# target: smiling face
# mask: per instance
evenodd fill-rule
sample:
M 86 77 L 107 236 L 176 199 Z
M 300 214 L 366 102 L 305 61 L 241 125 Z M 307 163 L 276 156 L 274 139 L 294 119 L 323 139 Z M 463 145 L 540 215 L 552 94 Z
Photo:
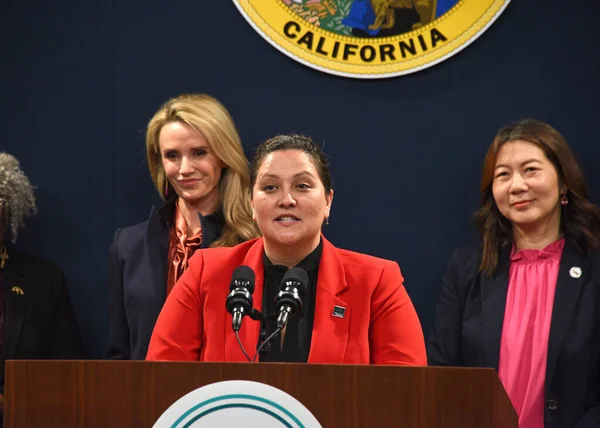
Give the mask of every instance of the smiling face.
M 514 225 L 521 229 L 549 225 L 558 229 L 560 225 L 560 195 L 567 189 L 560 191 L 559 179 L 556 169 L 538 146 L 523 140 L 518 140 L 505 143 L 498 151 L 492 185 L 493 196 L 500 213 Z
M 219 183 L 223 164 L 210 147 L 204 136 L 185 123 L 179 122 L 169 122 L 162 127 L 159 137 L 159 145 L 163 167 L 167 178 L 179 196 L 188 204 L 195 207 L 204 215 L 212 213 L 217 208 L 219 197 Z
M 258 170 L 252 194 L 253 217 L 264 236 L 265 249 L 267 253 L 280 254 L 296 253 L 298 262 L 316 248 L 320 240 L 321 227 L 325 218 L 329 217 L 333 194 L 332 190 L 327 194 L 310 155 L 300 150 L 287 149 L 272 152 L 265 156 Z

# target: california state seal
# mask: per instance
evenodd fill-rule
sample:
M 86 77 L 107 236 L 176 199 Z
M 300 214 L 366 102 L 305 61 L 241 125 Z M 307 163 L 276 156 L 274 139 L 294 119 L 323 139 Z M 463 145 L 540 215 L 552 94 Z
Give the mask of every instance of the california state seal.
M 473 42 L 494 22 L 507 6 L 510 0 L 232 0 L 238 9 L 257 32 L 279 50 L 295 60 L 315 69 L 340 76 L 371 79 L 393 77 L 415 72 L 434 65 L 452 56 Z

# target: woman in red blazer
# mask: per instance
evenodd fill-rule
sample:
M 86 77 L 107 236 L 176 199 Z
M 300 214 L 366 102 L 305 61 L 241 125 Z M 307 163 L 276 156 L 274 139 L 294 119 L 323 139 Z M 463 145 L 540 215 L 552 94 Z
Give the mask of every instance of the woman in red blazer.
M 308 284 L 300 313 L 293 318 L 284 330 L 262 348 L 269 351 L 260 353 L 260 361 L 287 361 L 320 363 L 427 365 L 425 346 L 420 322 L 403 285 L 403 278 L 395 262 L 336 248 L 321 235 L 322 223 L 328 223 L 333 196 L 330 175 L 324 153 L 307 137 L 296 135 L 282 135 L 267 141 L 258 148 L 251 169 L 251 201 L 254 218 L 264 237 L 229 248 L 217 248 L 198 251 L 190 261 L 189 266 L 169 296 L 158 318 L 150 343 L 146 360 L 209 361 L 248 361 L 240 343 L 251 356 L 267 336 L 275 330 L 274 320 L 263 323 L 244 317 L 238 341 L 232 327 L 232 316 L 225 310 L 231 277 L 238 266 L 246 265 L 255 272 L 254 308 L 265 315 L 273 313 L 273 301 L 284 273 L 292 267 L 301 267 L 308 273 Z

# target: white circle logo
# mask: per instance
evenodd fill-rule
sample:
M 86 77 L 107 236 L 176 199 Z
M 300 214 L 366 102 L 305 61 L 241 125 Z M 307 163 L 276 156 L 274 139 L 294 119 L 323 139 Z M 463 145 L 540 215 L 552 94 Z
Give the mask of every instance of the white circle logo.
M 154 428 L 207 428 L 236 426 L 270 428 L 322 428 L 319 423 L 306 407 L 290 395 L 274 387 L 262 383 L 247 381 L 227 381 L 210 384 L 197 389 L 183 396 L 169 407 L 154 424 Z

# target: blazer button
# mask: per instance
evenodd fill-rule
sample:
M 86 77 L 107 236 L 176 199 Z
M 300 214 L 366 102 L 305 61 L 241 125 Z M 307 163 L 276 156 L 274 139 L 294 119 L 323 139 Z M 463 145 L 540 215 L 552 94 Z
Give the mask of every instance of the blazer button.
M 556 410 L 558 407 L 558 401 L 555 399 L 550 399 L 548 402 L 548 409 L 551 410 Z

